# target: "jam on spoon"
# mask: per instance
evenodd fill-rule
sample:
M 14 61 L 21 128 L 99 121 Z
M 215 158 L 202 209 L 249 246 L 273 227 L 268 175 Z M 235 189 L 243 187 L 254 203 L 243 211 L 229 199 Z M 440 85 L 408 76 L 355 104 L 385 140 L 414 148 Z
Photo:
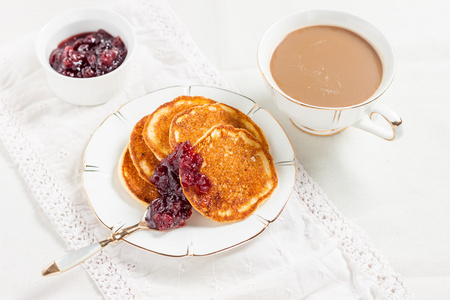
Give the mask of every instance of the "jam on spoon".
M 95 32 L 88 32 L 75 35 L 61 42 L 52 52 L 49 59 L 49 63 L 54 70 L 63 75 L 76 78 L 87 78 L 100 76 L 108 73 L 119 67 L 123 62 L 127 55 L 127 49 L 120 37 L 114 37 L 104 30 L 101 29 Z
M 113 231 L 110 236 L 106 239 L 69 253 L 54 261 L 42 270 L 42 275 L 45 276 L 62 273 L 81 263 L 99 251 L 104 247 L 111 243 L 115 243 L 135 232 L 144 229 L 166 230 L 182 226 L 191 215 L 191 205 L 184 195 L 180 183 L 180 179 L 184 186 L 191 188 L 195 188 L 198 193 L 207 193 L 211 187 L 211 183 L 205 175 L 199 172 L 200 167 L 203 163 L 203 159 L 200 154 L 194 152 L 190 142 L 184 142 L 178 144 L 174 151 L 161 161 L 154 173 L 151 180 L 155 185 L 160 193 L 160 197 L 154 200 L 148 207 L 141 221 L 134 225 Z

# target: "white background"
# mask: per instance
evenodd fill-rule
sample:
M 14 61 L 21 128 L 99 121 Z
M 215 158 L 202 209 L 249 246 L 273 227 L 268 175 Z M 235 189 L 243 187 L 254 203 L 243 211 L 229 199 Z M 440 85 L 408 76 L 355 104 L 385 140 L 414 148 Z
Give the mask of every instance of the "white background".
M 240 92 L 265 106 L 274 113 L 288 133 L 300 162 L 345 216 L 363 228 L 374 244 L 404 278 L 417 299 L 450 299 L 450 99 L 450 17 L 450 1 L 356 1 L 283 1 L 233 0 L 223 1 L 201 0 L 167 0 L 188 29 L 200 49 Z M 316 137 L 300 132 L 270 102 L 270 96 L 258 71 L 256 60 L 256 49 L 263 32 L 276 20 L 294 11 L 312 8 L 328 8 L 344 10 L 365 18 L 379 28 L 391 42 L 397 55 L 397 72 L 393 83 L 384 97 L 384 102 L 399 113 L 405 123 L 405 136 L 397 142 L 388 142 L 352 127 L 333 137 Z M 55 259 L 66 252 L 65 244 L 57 235 L 24 184 L 4 147 L 0 144 L 0 270 L 0 298 L 11 299 L 27 297 L 53 299 L 66 298 L 102 298 L 93 282 L 81 267 L 59 276 L 44 278 L 39 275 L 43 267 L 51 261 L 44 260 L 50 252 Z M 84 6 L 108 6 L 112 1 L 30 1 L 10 1 L 0 0 L 0 45 L 19 38 L 24 34 L 36 32 L 50 19 L 63 11 Z M 40 245 L 36 250 L 28 245 Z

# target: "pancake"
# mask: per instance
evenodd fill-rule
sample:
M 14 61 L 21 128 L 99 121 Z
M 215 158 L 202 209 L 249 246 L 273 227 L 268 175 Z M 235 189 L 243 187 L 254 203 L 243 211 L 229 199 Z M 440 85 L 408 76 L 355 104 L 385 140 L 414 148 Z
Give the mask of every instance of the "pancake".
M 133 199 L 137 201 L 146 207 L 155 199 L 159 197 L 159 193 L 154 185 L 147 182 L 141 178 L 132 161 L 127 147 L 121 157 L 119 163 L 119 177 L 124 187 Z
M 135 125 L 130 136 L 130 139 L 128 147 L 130 156 L 136 169 L 139 174 L 146 182 L 150 183 L 150 178 L 158 165 L 159 161 L 154 154 L 147 145 L 144 140 L 142 134 L 143 129 L 148 118 L 148 114 L 135 124 Z
M 242 128 L 247 130 L 259 141 L 266 147 L 268 148 L 268 144 L 262 131 L 251 118 L 237 109 L 221 103 L 215 103 L 201 106 L 197 106 L 183 111 L 176 115 L 173 119 L 170 126 L 169 139 L 170 146 L 173 148 L 180 142 L 189 141 L 193 144 L 207 132 L 211 128 L 216 125 L 223 124 L 233 125 L 236 128 Z
M 160 106 L 150 115 L 143 129 L 143 135 L 145 142 L 159 160 L 163 159 L 165 157 L 170 153 L 172 149 L 169 143 L 169 133 L 170 125 L 174 116 L 183 111 L 194 106 L 215 103 L 215 101 L 201 96 L 180 96 L 171 101 Z
M 267 148 L 258 141 L 246 129 L 237 129 L 230 125 L 217 125 L 209 130 L 194 146 L 194 151 L 200 154 L 204 161 L 200 168 L 200 172 L 206 175 L 211 182 L 211 190 L 205 194 L 199 194 L 192 188 L 183 188 L 184 194 L 194 208 L 206 217 L 219 222 L 232 222 L 244 219 L 252 213 L 272 194 L 277 185 L 278 180 L 272 157 Z

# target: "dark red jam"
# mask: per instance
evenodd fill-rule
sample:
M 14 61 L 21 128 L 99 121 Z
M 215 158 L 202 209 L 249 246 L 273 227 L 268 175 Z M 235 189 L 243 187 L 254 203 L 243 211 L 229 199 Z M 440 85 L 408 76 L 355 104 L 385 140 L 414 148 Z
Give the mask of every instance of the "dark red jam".
M 87 78 L 100 76 L 108 73 L 119 67 L 123 62 L 127 55 L 127 49 L 120 37 L 114 37 L 104 30 L 101 29 L 96 32 L 88 32 L 75 35 L 61 42 L 52 52 L 49 59 L 50 66 L 59 73 L 69 77 L 82 78 Z
M 201 155 L 193 151 L 192 145 L 188 141 L 178 144 L 174 151 L 162 160 L 154 172 L 150 180 L 158 190 L 160 197 L 154 200 L 149 206 L 146 213 L 145 220 L 150 228 L 161 230 L 167 230 L 182 226 L 191 215 L 191 205 L 184 195 L 182 185 L 181 187 L 180 179 L 184 186 L 190 188 L 195 188 L 198 193 L 207 193 L 211 187 L 211 183 L 207 177 L 199 172 L 200 167 L 204 161 Z

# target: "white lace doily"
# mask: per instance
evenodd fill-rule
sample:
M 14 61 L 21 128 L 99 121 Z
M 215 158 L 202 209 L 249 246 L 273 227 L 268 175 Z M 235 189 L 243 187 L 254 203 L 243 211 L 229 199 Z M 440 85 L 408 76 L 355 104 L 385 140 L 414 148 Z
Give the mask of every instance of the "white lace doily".
M 347 220 L 331 203 L 298 162 L 295 188 L 285 209 L 277 221 L 257 238 L 241 246 L 213 256 L 203 257 L 169 258 L 150 253 L 123 243 L 109 246 L 83 264 L 103 294 L 108 299 L 156 298 L 206 299 L 305 299 L 382 299 L 409 299 L 411 295 L 401 278 L 371 244 L 364 232 Z M 109 233 L 96 219 L 87 202 L 80 182 L 83 152 L 93 132 L 106 117 L 130 99 L 158 88 L 176 85 L 199 84 L 234 89 L 202 55 L 179 20 L 164 0 L 145 1 L 116 2 L 116 9 L 130 21 L 136 29 L 139 46 L 136 53 L 133 83 L 127 91 L 99 107 L 77 107 L 60 101 L 50 90 L 34 53 L 34 34 L 0 48 L 1 61 L 0 84 L 0 137 L 11 155 L 30 190 L 70 250 L 76 249 L 106 237 Z

